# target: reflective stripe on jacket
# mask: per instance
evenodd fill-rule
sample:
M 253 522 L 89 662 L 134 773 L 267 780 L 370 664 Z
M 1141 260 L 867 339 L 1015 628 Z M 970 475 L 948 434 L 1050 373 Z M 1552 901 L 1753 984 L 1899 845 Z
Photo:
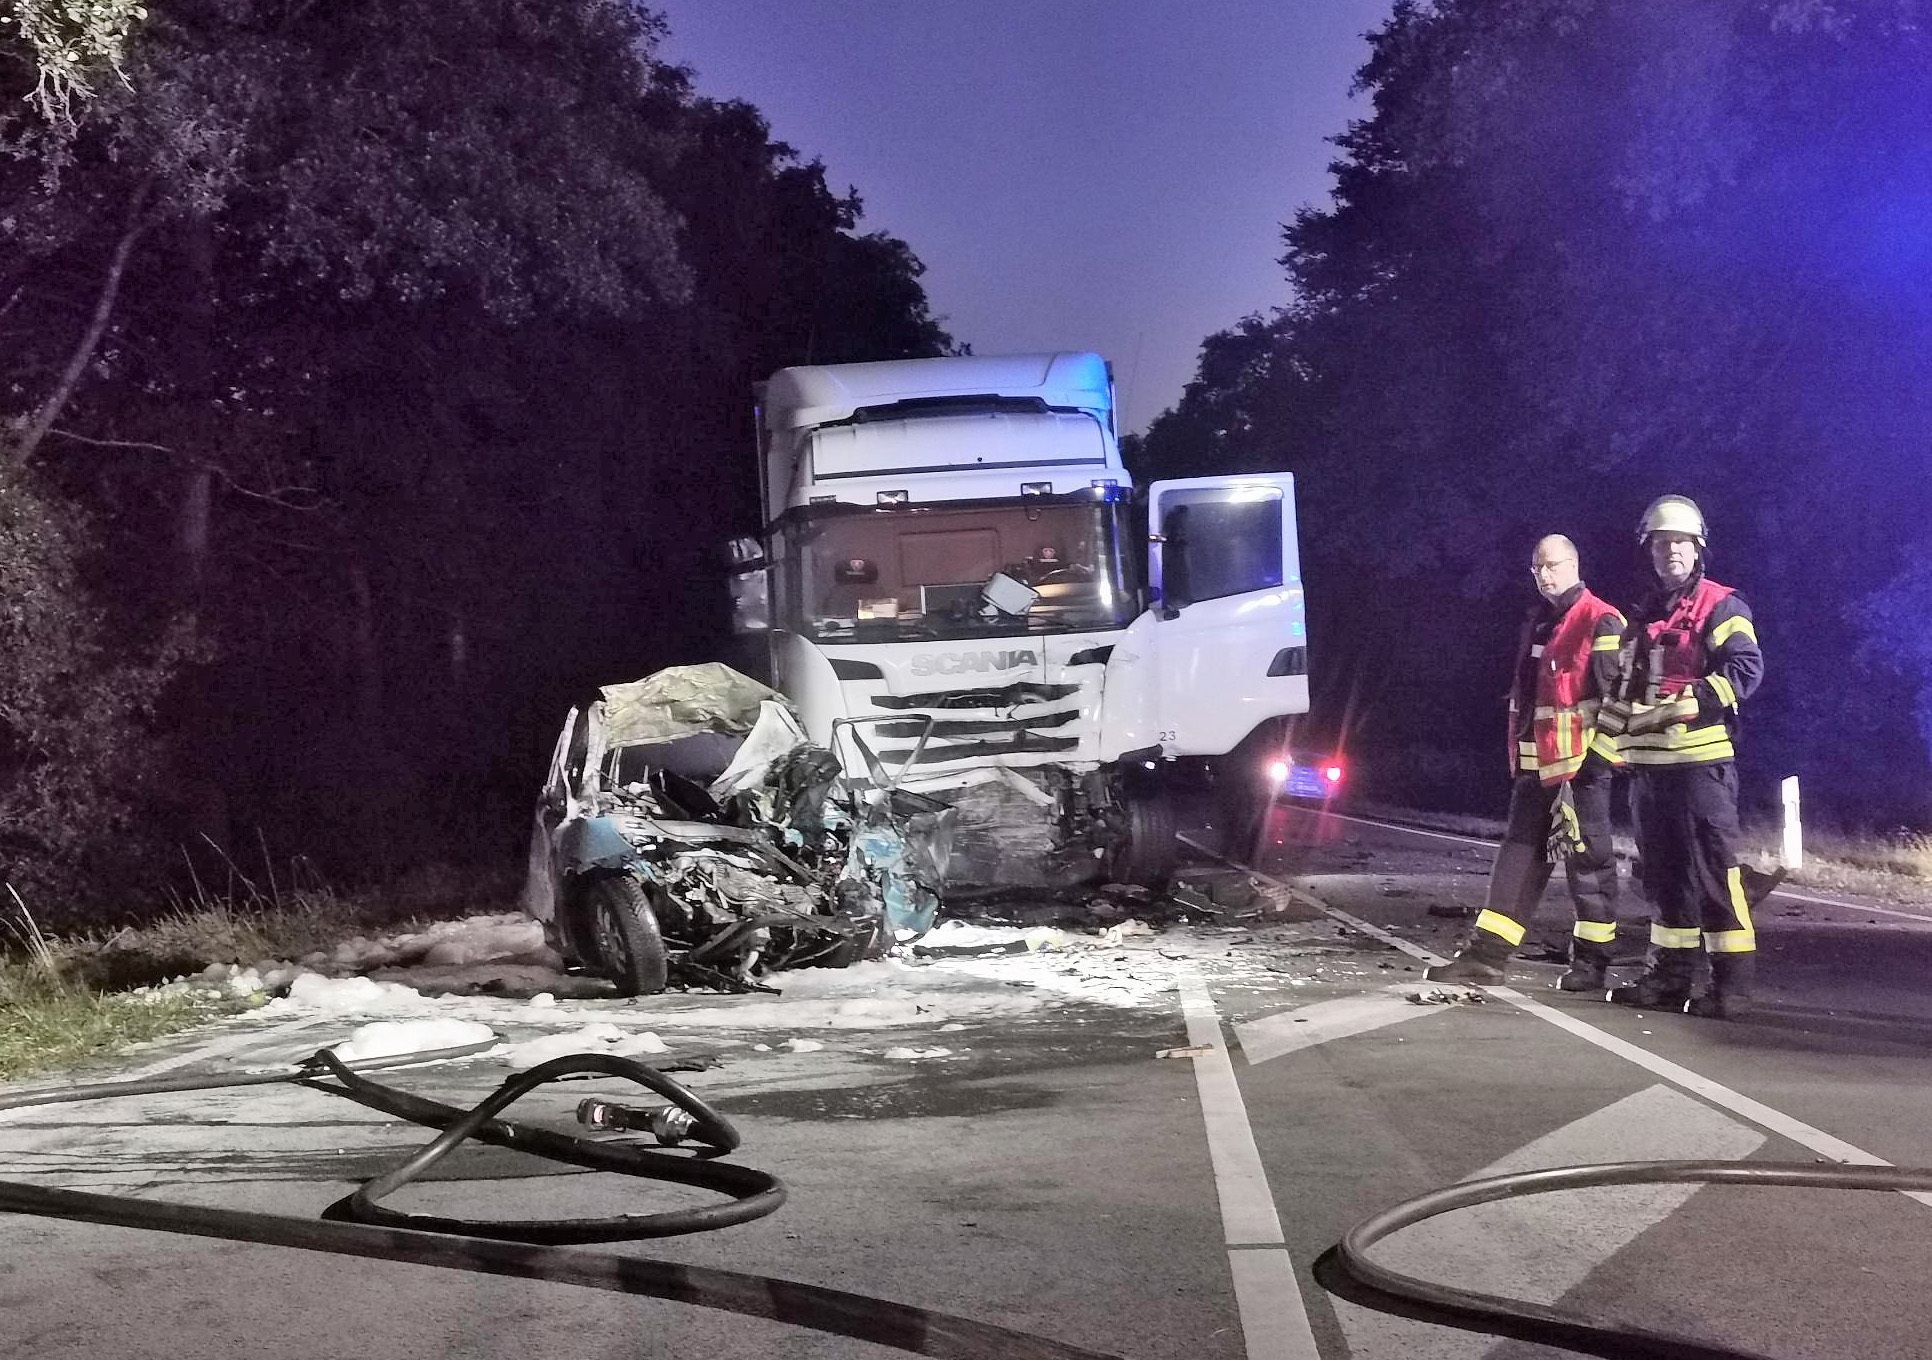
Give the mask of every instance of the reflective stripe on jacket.
M 1524 696 L 1520 679 L 1512 691 L 1510 729 L 1517 744 L 1517 769 L 1535 774 L 1548 786 L 1572 780 L 1592 750 L 1615 765 L 1623 762 L 1615 743 L 1595 730 L 1602 693 L 1595 663 L 1600 655 L 1617 653 L 1626 621 L 1620 612 L 1582 586 L 1579 592 L 1539 650 L 1530 643 L 1533 630 L 1524 635 L 1527 657 L 1519 654 L 1517 673 L 1521 677 L 1525 658 L 1535 659 L 1534 695 Z M 1527 700 L 1532 703 L 1529 741 L 1514 737 L 1523 728 L 1519 717 Z
M 1699 701 L 1695 719 L 1642 735 L 1626 735 L 1618 742 L 1624 758 L 1634 766 L 1681 765 L 1735 759 L 1734 728 L 1740 704 L 1754 691 L 1762 674 L 1762 656 L 1749 609 L 1733 589 L 1701 578 L 1692 586 L 1662 604 L 1660 616 L 1645 622 L 1638 638 L 1638 672 L 1644 683 L 1640 698 L 1648 704 L 1667 703 L 1690 695 Z

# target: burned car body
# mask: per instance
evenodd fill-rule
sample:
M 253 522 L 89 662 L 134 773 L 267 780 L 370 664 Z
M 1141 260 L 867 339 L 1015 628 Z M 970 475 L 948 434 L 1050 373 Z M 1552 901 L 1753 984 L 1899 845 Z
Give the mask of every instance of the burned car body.
M 834 737 L 858 743 L 871 777 L 848 777 L 834 753 L 809 741 L 782 697 L 719 663 L 667 669 L 635 683 L 606 687 L 595 701 L 572 710 L 558 739 L 536 814 L 523 904 L 566 960 L 610 978 L 624 995 L 693 986 L 769 991 L 762 978 L 784 967 L 845 965 L 925 933 L 937 912 L 951 833 L 950 811 L 898 788 L 855 730 Z

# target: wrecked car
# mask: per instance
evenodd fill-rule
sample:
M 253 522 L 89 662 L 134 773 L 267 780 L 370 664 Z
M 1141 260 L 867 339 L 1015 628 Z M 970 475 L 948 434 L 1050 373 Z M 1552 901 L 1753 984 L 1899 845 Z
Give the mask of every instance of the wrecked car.
M 934 923 L 950 845 L 952 813 L 932 800 L 900 789 L 853 723 L 842 726 L 832 739 L 852 743 L 867 776 L 848 776 L 835 752 L 810 741 L 783 697 L 720 663 L 666 669 L 642 680 L 603 688 L 595 700 L 571 710 L 557 743 L 536 812 L 523 905 L 567 963 L 608 978 L 624 996 L 694 986 L 738 991 L 774 989 L 762 979 L 785 967 L 846 965 L 920 936 Z

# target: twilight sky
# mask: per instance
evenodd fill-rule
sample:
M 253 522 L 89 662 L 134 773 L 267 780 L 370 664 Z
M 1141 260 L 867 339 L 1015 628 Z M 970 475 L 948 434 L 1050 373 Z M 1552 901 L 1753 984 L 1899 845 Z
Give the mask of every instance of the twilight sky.
M 1385 19 L 1391 0 L 657 0 L 673 28 L 664 56 L 694 68 L 700 93 L 746 99 L 767 114 L 775 136 L 824 161 L 834 190 L 856 185 L 867 207 L 864 226 L 904 237 L 928 267 L 924 281 L 936 313 L 979 353 L 1094 348 L 1114 361 L 1126 429 L 1137 429 L 1179 398 L 1204 335 L 1285 301 L 1279 228 L 1299 206 L 1326 198 L 1331 136 L 1366 110 L 1346 94 L 1367 49 L 1362 36 Z

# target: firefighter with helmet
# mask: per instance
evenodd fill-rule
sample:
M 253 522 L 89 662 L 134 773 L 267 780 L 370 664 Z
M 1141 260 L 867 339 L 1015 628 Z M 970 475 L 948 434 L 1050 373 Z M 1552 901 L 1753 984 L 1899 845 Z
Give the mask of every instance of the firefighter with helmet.
M 1677 1009 L 1715 1018 L 1736 1018 L 1749 1007 L 1754 979 L 1756 939 L 1738 854 L 1739 826 L 1735 747 L 1739 710 L 1760 684 L 1764 665 L 1750 609 L 1735 591 L 1705 575 L 1707 538 L 1704 517 L 1692 499 L 1668 494 L 1651 503 L 1640 521 L 1638 535 L 1655 577 L 1655 589 L 1634 614 L 1623 655 L 1621 694 L 1599 714 L 1599 728 L 1614 733 L 1633 778 L 1637 839 L 1646 892 L 1656 912 L 1646 969 L 1636 980 L 1610 990 L 1610 1001 L 1630 1006 Z M 1691 995 L 1702 955 L 1709 956 L 1710 988 L 1698 996 Z

